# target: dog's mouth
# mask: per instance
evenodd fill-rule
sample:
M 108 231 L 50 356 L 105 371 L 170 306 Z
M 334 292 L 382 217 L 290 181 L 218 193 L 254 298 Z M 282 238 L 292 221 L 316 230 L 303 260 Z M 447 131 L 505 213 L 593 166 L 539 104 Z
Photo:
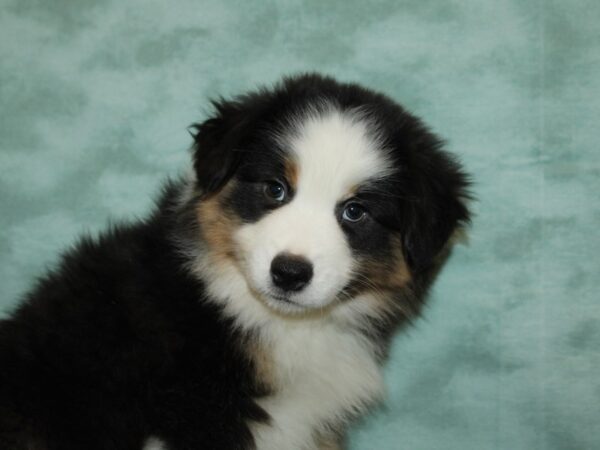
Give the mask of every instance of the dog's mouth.
M 259 293 L 260 300 L 271 310 L 278 314 L 293 316 L 302 316 L 321 309 L 311 305 L 300 302 L 293 294 L 271 290 L 264 291 L 262 289 Z
M 268 294 L 270 298 L 271 298 L 279 302 L 281 302 L 285 304 L 294 305 L 300 307 L 305 307 L 305 306 L 293 300 L 289 294 L 283 294 L 276 293 L 272 294 Z
M 316 292 L 309 286 L 305 289 L 297 291 L 293 291 L 285 290 L 273 285 L 266 277 L 255 276 L 248 268 L 249 264 L 240 264 L 238 268 L 246 280 L 246 285 L 254 299 L 260 303 L 272 312 L 279 316 L 310 316 L 326 314 L 328 312 L 339 303 L 337 292 L 332 296 L 329 292 L 323 293 Z M 248 261 L 244 258 L 240 258 L 243 262 Z
M 291 318 L 318 318 L 328 315 L 338 302 L 337 298 L 329 302 L 325 302 L 321 304 L 304 303 L 293 294 L 272 291 L 270 292 L 264 292 L 261 296 L 261 300 L 266 306 L 277 314 Z
M 277 292 L 266 292 L 262 295 L 267 299 L 267 303 L 278 308 L 281 308 L 300 311 L 310 309 L 310 307 L 302 304 L 294 299 L 289 293 Z

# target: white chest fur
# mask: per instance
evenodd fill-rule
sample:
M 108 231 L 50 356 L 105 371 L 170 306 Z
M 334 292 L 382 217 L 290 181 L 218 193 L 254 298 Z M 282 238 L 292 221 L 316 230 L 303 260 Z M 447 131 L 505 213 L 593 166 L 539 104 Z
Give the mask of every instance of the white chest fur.
M 312 320 L 286 319 L 276 316 L 249 292 L 245 279 L 234 265 L 218 266 L 200 252 L 191 267 L 205 282 L 213 300 L 222 306 L 225 316 L 232 318 L 240 329 L 252 332 L 260 331 L 260 347 L 265 353 L 269 371 L 275 385 L 275 394 L 257 401 L 271 417 L 271 424 L 249 423 L 259 450 L 313 450 L 318 448 L 315 438 L 329 427 L 341 426 L 351 413 L 359 413 L 380 398 L 383 392 L 383 383 L 373 344 L 354 330 L 354 324 L 363 322 L 367 317 L 378 317 L 378 310 L 370 306 L 376 302 L 375 297 L 356 298 L 332 311 L 332 317 Z
M 268 412 L 272 419 L 269 425 L 251 425 L 256 441 L 258 450 L 293 449 L 304 450 L 317 449 L 315 436 L 326 431 L 328 426 L 340 426 L 347 418 L 349 413 L 358 413 L 381 396 L 383 387 L 381 376 L 371 344 L 355 333 L 348 332 L 331 323 L 318 322 L 313 324 L 303 323 L 299 324 L 283 322 L 271 325 L 263 337 L 272 353 L 272 370 L 277 390 L 272 396 L 259 400 L 259 404 Z

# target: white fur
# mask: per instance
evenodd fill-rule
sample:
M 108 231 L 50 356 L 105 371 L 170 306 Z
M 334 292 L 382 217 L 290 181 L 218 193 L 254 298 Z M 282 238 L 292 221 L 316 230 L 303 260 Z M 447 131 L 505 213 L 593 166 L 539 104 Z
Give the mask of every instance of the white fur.
M 345 414 L 359 412 L 379 399 L 383 392 L 383 383 L 377 363 L 377 349 L 353 326 L 360 321 L 359 313 L 364 318 L 376 314 L 375 299 L 370 296 L 358 297 L 336 306 L 330 314 L 323 314 L 313 318 L 295 317 L 281 317 L 256 297 L 249 289 L 242 274 L 232 265 L 223 270 L 208 264 L 204 258 L 198 257 L 195 269 L 206 277 L 211 295 L 222 302 L 226 314 L 234 319 L 241 328 L 259 330 L 262 344 L 271 357 L 275 371 L 277 390 L 275 395 L 259 400 L 260 404 L 273 419 L 272 425 L 250 424 L 257 443 L 257 450 L 293 449 L 298 450 L 316 450 L 315 434 L 329 426 L 335 427 L 343 424 Z
M 352 332 L 346 332 L 336 324 L 324 318 L 310 323 L 289 322 L 281 321 L 272 325 L 263 335 L 266 347 L 272 349 L 272 356 L 275 363 L 275 375 L 277 394 L 257 401 L 272 416 L 272 424 L 254 424 L 252 429 L 259 450 L 297 449 L 302 450 L 316 449 L 315 434 L 327 431 L 327 426 L 338 427 L 344 423 L 348 413 L 358 413 L 382 395 L 383 387 L 380 372 L 374 357 L 375 351 L 371 345 Z
M 353 189 L 365 181 L 382 176 L 389 172 L 389 165 L 377 137 L 369 134 L 368 121 L 356 112 L 343 114 L 333 108 L 324 113 L 313 113 L 301 122 L 296 118 L 295 132 L 287 136 L 279 136 L 278 140 L 290 149 L 298 170 L 298 182 L 294 196 L 291 202 L 279 208 L 258 222 L 241 227 L 235 237 L 248 280 L 256 291 L 261 294 L 272 307 L 281 309 L 322 308 L 332 302 L 351 277 L 354 262 L 347 241 L 335 215 L 336 205 L 350 197 Z M 291 295 L 290 299 L 296 306 L 281 302 L 273 298 L 276 294 L 271 281 L 270 270 L 271 260 L 282 251 L 306 257 L 313 265 L 314 277 L 305 289 Z
M 150 437 L 146 441 L 142 450 L 168 450 L 168 447 L 159 439 L 155 437 Z
M 312 114 L 303 121 L 296 120 L 297 132 L 290 136 L 278 136 L 293 153 L 299 169 L 298 186 L 293 200 L 255 223 L 242 226 L 234 236 L 242 265 L 215 263 L 209 253 L 201 252 L 196 255 L 192 268 L 196 274 L 205 280 L 211 296 L 224 307 L 224 311 L 241 328 L 259 330 L 263 350 L 268 352 L 273 364 L 275 395 L 257 400 L 273 419 L 272 425 L 250 424 L 260 450 L 290 449 L 309 450 L 318 448 L 314 437 L 328 426 L 340 426 L 349 415 L 360 411 L 382 395 L 383 386 L 377 362 L 377 349 L 356 329 L 360 319 L 377 314 L 377 300 L 370 296 L 334 303 L 336 296 L 352 275 L 353 261 L 349 246 L 335 216 L 335 205 L 347 199 L 354 187 L 368 180 L 388 173 L 389 165 L 377 138 L 370 134 L 368 121 L 359 114 L 344 114 L 332 109 L 324 114 Z M 309 286 L 292 298 L 300 307 L 295 312 L 282 306 L 269 296 L 272 289 L 269 272 L 272 259 L 280 252 L 291 252 L 308 258 L 314 264 L 314 277 Z

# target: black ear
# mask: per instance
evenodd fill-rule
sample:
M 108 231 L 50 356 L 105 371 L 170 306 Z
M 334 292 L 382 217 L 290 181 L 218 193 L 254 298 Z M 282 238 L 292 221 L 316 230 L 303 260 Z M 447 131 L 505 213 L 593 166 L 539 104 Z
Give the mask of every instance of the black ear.
M 209 195 L 223 187 L 236 171 L 240 163 L 242 154 L 239 150 L 245 127 L 245 120 L 237 104 L 231 102 L 222 101 L 213 103 L 216 111 L 214 116 L 201 123 L 192 125 L 192 135 L 194 139 L 193 152 L 193 163 L 198 185 L 203 195 Z
M 404 234 L 404 246 L 409 265 L 416 271 L 425 270 L 432 266 L 436 256 L 441 252 L 451 235 L 459 226 L 466 225 L 469 221 L 469 213 L 466 203 L 470 198 L 468 191 L 470 183 L 468 178 L 457 161 L 452 156 L 440 149 L 442 143 L 436 142 L 430 142 L 431 146 L 414 153 L 412 160 L 412 165 L 409 184 L 411 193 L 409 197 L 406 226 Z

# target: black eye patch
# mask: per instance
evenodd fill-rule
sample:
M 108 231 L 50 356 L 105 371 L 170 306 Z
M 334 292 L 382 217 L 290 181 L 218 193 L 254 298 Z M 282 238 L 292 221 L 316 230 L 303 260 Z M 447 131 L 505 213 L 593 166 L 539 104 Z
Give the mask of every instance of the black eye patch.
M 404 193 L 402 186 L 397 180 L 386 179 L 388 180 L 380 180 L 366 184 L 356 191 L 356 196 L 369 212 L 370 216 L 383 226 L 391 231 L 400 232 L 406 219 L 401 212 L 406 209 L 406 205 L 413 201 L 408 194 Z
M 264 146 L 261 150 L 248 152 L 243 163 L 239 167 L 233 179 L 233 186 L 224 199 L 224 206 L 236 214 L 243 222 L 250 223 L 257 221 L 270 211 L 281 206 L 290 200 L 292 193 L 285 176 L 285 162 L 279 152 Z M 285 195 L 282 199 L 272 194 L 272 187 L 277 184 L 281 185 L 285 191 Z
M 392 241 L 393 231 L 381 224 L 372 213 L 368 204 L 364 202 L 360 204 L 364 207 L 365 214 L 359 221 L 353 222 L 344 219 L 344 213 L 347 203 L 337 205 L 335 213 L 339 224 L 346 236 L 351 249 L 355 254 L 384 257 L 388 255 Z
M 399 207 L 403 200 L 402 195 L 398 190 L 398 185 L 391 180 L 378 180 L 366 184 L 357 189 L 354 197 L 336 207 L 336 216 L 340 225 L 347 237 L 350 247 L 355 254 L 380 258 L 384 260 L 389 257 L 393 257 L 392 251 L 393 243 L 399 237 L 401 226 L 399 214 Z M 366 213 L 359 221 L 343 220 L 349 214 L 344 214 L 346 206 L 357 203 Z M 354 214 L 348 217 L 352 218 L 358 215 Z

